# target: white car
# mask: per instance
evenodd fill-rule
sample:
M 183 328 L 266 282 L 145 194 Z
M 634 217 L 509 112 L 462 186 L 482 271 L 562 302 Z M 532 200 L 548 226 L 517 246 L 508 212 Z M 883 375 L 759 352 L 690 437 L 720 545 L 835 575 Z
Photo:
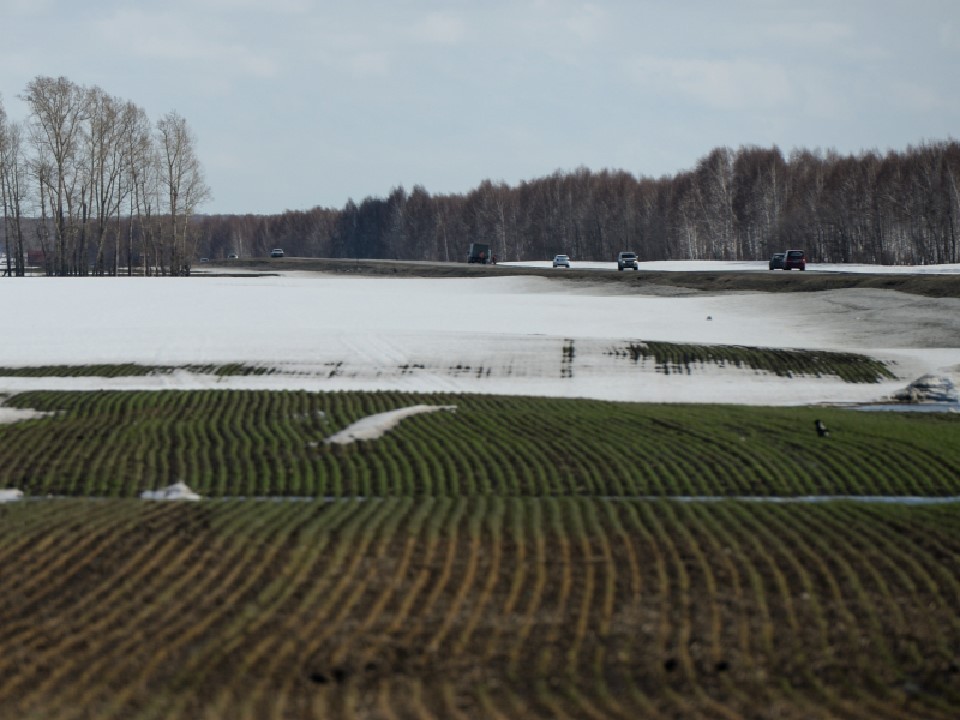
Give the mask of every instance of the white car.
M 275 248 L 270 251 L 270 258 L 280 258 L 284 257 L 284 253 L 283 249 L 279 248 Z
M 570 258 L 566 255 L 556 255 L 553 260 L 553 268 L 562 267 L 569 269 L 570 267 Z

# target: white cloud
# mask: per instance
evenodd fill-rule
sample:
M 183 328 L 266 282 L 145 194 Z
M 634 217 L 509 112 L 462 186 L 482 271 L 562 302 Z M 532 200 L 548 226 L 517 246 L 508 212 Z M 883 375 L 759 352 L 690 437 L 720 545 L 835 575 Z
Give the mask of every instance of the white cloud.
M 414 26 L 412 32 L 413 38 L 430 43 L 445 45 L 454 45 L 460 42 L 465 36 L 466 26 L 462 19 L 446 13 L 430 13 L 418 21 Z
M 603 38 L 608 31 L 607 22 L 607 12 L 596 3 L 585 3 L 566 19 L 563 24 L 570 34 L 585 43 L 593 43 Z
M 639 84 L 663 94 L 677 93 L 711 109 L 728 110 L 741 110 L 779 108 L 794 104 L 797 98 L 786 69 L 776 63 L 748 60 L 667 59 L 648 57 L 635 60 L 632 65 L 633 76 Z
M 365 78 L 379 78 L 388 76 L 393 68 L 390 54 L 385 51 L 363 51 L 344 56 L 343 61 L 351 74 L 356 77 Z
M 112 45 L 120 50 L 124 57 L 170 61 L 193 65 L 200 74 L 218 71 L 229 77 L 252 75 L 259 78 L 275 77 L 281 68 L 275 58 L 250 44 L 228 37 L 228 32 L 222 25 L 205 24 L 200 20 L 192 24 L 184 22 L 184 17 L 169 11 L 122 8 L 115 13 L 94 23 L 100 34 L 100 40 L 105 45 Z

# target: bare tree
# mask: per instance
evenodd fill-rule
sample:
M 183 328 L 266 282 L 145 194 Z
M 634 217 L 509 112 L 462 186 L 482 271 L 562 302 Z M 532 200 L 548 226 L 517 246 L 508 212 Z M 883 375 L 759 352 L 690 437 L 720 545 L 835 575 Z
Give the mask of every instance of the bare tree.
M 117 272 L 120 210 L 126 197 L 131 191 L 129 164 L 134 160 L 130 148 L 130 135 L 139 118 L 138 108 L 131 103 L 126 103 L 109 95 L 99 88 L 95 87 L 87 91 L 88 111 L 86 119 L 86 156 L 87 170 L 86 195 L 90 208 L 88 212 L 92 222 L 92 233 L 96 248 L 95 257 L 95 270 L 99 275 L 105 272 L 105 244 L 112 219 L 118 218 L 113 234 L 115 238 L 112 268 L 113 275 Z
M 25 272 L 24 223 L 24 206 L 29 188 L 27 161 L 23 153 L 23 145 L 21 127 L 16 124 L 9 123 L 3 107 L 0 102 L 0 199 L 3 213 L 6 262 L 4 273 L 8 275 L 24 276 Z M 13 237 L 13 242 L 11 247 L 11 233 Z
M 75 212 L 75 205 L 79 199 L 78 187 L 82 172 L 78 162 L 87 105 L 84 90 L 64 77 L 55 78 L 39 76 L 28 84 L 22 99 L 30 106 L 29 126 L 30 136 L 36 150 L 37 176 L 40 183 L 39 192 L 46 195 L 53 218 L 55 233 L 55 254 L 53 270 L 55 274 L 64 275 L 77 272 L 81 263 L 86 267 L 86 259 L 78 256 L 76 242 L 79 226 Z
M 170 269 L 173 274 L 188 274 L 192 252 L 188 252 L 188 239 L 189 221 L 198 206 L 211 197 L 210 191 L 204 180 L 202 168 L 195 151 L 196 141 L 184 118 L 175 112 L 170 112 L 157 122 L 159 153 L 161 161 L 160 183 L 165 191 L 167 203 L 166 211 L 169 215 Z

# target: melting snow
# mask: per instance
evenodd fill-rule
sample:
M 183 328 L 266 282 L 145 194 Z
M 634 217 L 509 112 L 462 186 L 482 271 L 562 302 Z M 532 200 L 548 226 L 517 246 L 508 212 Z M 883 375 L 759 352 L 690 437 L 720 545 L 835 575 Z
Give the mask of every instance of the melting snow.
M 16 489 L 0 489 L 0 503 L 13 502 L 23 498 L 23 494 L 22 490 Z
M 164 488 L 154 491 L 148 490 L 141 492 L 140 498 L 146 500 L 151 500 L 172 501 L 176 500 L 197 501 L 201 499 L 200 495 L 191 490 L 184 482 L 178 482 Z
M 443 406 L 427 405 L 416 405 L 365 417 L 325 440 L 329 444 L 348 444 L 360 440 L 366 440 L 377 439 L 394 427 L 402 420 L 412 415 L 440 411 L 456 412 L 456 406 L 450 405 Z

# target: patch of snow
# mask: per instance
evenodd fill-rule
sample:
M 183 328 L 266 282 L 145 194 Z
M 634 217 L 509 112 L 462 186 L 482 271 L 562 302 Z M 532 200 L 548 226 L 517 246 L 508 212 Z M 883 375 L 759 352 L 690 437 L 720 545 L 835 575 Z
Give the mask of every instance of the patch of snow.
M 770 271 L 768 261 L 721 261 L 699 260 L 671 260 L 638 262 L 638 271 L 665 272 L 701 271 L 714 272 L 785 272 L 783 271 Z M 806 272 L 893 274 L 960 274 L 960 264 L 910 265 L 884 265 L 832 263 L 815 263 L 807 262 Z M 607 262 L 581 261 L 571 258 L 571 268 L 578 269 L 617 271 L 617 261 Z M 500 262 L 503 266 L 552 269 L 552 260 L 540 261 Z
M 17 501 L 23 499 L 23 494 L 22 490 L 16 489 L 0 489 L 0 503 L 4 503 Z
M 24 409 L 0 407 L 0 424 L 10 424 L 25 420 L 46 417 L 56 414 L 51 412 L 43 412 L 31 409 Z
M 219 376 L 180 371 L 148 377 L 0 377 L 0 391 L 138 389 L 385 390 L 578 397 L 645 402 L 697 402 L 784 405 L 879 402 L 901 388 L 906 379 L 930 373 L 960 382 L 960 299 L 915 297 L 887 290 L 841 290 L 814 293 L 650 295 L 624 291 L 617 283 L 556 283 L 544 277 L 417 278 L 373 278 L 298 272 L 272 276 L 180 278 L 23 278 L 0 283 L 0 304 L 24 309 L 8 317 L 6 331 L 19 340 L 4 347 L 4 366 L 134 363 L 171 366 L 249 363 L 277 369 L 275 373 L 251 376 Z M 638 340 L 858 352 L 889 362 L 900 380 L 866 385 L 845 383 L 833 378 L 783 378 L 729 368 L 699 368 L 691 374 L 665 376 L 612 352 Z
M 417 405 L 368 416 L 356 422 L 332 436 L 325 439 L 326 444 L 348 444 L 360 440 L 369 440 L 381 437 L 404 419 L 412 415 L 440 411 L 456 412 L 456 405 L 439 406 L 435 405 Z
M 201 496 L 193 491 L 183 482 L 178 482 L 157 491 L 146 490 L 140 493 L 140 498 L 146 500 L 175 501 L 179 500 L 194 501 L 200 500 Z
M 893 399 L 899 402 L 910 403 L 944 403 L 957 404 L 960 400 L 960 394 L 952 381 L 947 377 L 927 374 L 910 383 L 904 390 L 894 394 Z

